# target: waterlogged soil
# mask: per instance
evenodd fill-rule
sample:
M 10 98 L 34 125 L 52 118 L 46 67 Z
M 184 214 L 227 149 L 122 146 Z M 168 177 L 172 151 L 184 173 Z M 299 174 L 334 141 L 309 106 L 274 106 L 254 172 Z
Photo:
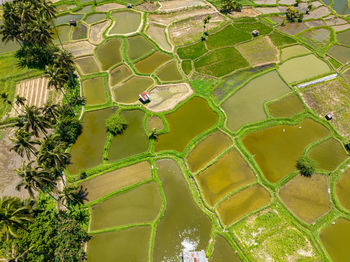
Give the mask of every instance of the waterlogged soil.
M 135 64 L 135 68 L 141 73 L 146 74 L 151 74 L 158 67 L 171 59 L 171 56 L 165 54 L 157 51 L 152 54 L 144 59 L 140 61 Z
M 236 193 L 220 203 L 217 208 L 217 211 L 223 224 L 227 226 L 232 224 L 232 223 L 240 218 L 245 215 L 253 211 L 266 205 L 270 202 L 270 195 L 268 191 L 259 185 L 254 185 L 243 190 L 237 193 Z
M 127 39 L 128 44 L 128 48 L 127 52 L 128 56 L 131 60 L 135 60 L 140 58 L 148 54 L 153 51 L 154 51 L 154 47 L 151 43 L 150 41 L 146 40 L 143 36 L 139 35 L 135 36 L 134 36 Z
M 279 76 L 276 71 L 272 71 L 254 79 L 240 89 L 225 101 L 222 105 L 222 107 L 227 116 L 227 127 L 233 131 L 238 130 L 242 125 L 263 120 L 267 117 L 264 108 L 264 103 L 272 99 L 280 96 L 290 91 L 288 87 Z
M 198 97 L 193 98 L 187 102 L 174 112 L 166 115 L 166 121 L 168 122 L 170 131 L 167 133 L 159 136 L 158 141 L 156 141 L 155 147 L 156 151 L 169 150 L 175 150 L 181 153 L 190 141 L 201 133 L 210 128 L 214 126 L 218 118 L 218 116 L 209 106 L 207 102 L 203 99 Z
M 230 137 L 220 131 L 215 131 L 196 145 L 189 154 L 186 159 L 189 167 L 190 171 L 194 173 L 197 172 L 205 166 L 216 157 L 232 144 Z
M 87 197 L 88 201 L 94 201 L 106 195 L 110 194 L 126 187 L 131 186 L 135 184 L 152 178 L 151 168 L 148 162 L 144 161 L 130 166 L 125 167 L 109 172 L 102 174 L 81 183 L 82 187 L 87 188 L 88 193 Z
M 165 27 L 159 26 L 155 24 L 151 23 L 147 31 L 147 33 L 159 46 L 159 47 L 168 52 L 170 52 L 172 51 L 172 47 L 169 43 L 165 32 Z
M 247 163 L 237 150 L 233 149 L 220 158 L 218 161 L 211 165 L 203 171 L 196 176 L 196 180 L 198 183 L 203 194 L 204 198 L 208 204 L 212 207 L 222 198 L 227 194 L 243 186 L 254 182 L 256 178 L 253 172 Z
M 268 128 L 247 134 L 243 139 L 243 143 L 255 160 L 266 178 L 271 182 L 275 183 L 296 169 L 295 167 L 296 162 L 303 153 L 306 146 L 329 135 L 331 133 L 324 126 L 310 119 L 305 119 L 296 125 L 281 125 Z
M 115 22 L 111 29 L 109 30 L 108 34 L 111 35 L 123 35 L 132 33 L 137 31 L 140 25 L 141 21 L 141 14 L 137 12 L 131 11 L 122 11 L 120 12 L 112 13 L 112 15 L 115 19 Z
M 151 226 L 141 226 L 139 227 L 135 227 L 118 231 L 95 234 L 91 238 L 88 243 L 88 254 L 87 254 L 89 262 L 100 262 L 102 257 L 104 262 L 127 261 L 147 262 L 149 259 L 149 245 L 151 233 Z
M 311 52 L 310 50 L 303 46 L 299 45 L 296 45 L 288 47 L 282 49 L 281 54 L 281 60 L 283 61 L 289 59 L 289 58 L 297 56 L 306 54 Z
M 281 188 L 279 193 L 282 200 L 286 205 L 293 213 L 295 215 L 302 220 L 310 224 L 316 221 L 320 217 L 328 212 L 331 208 L 331 204 L 328 191 L 329 186 L 328 183 L 328 177 L 324 175 L 317 175 L 315 174 L 309 177 L 298 175 Z
M 111 145 L 109 149 L 108 156 L 109 160 L 112 161 L 120 160 L 120 159 L 136 155 L 143 152 L 147 151 L 149 143 L 149 140 L 145 133 L 143 126 L 144 119 L 145 113 L 140 110 L 131 110 L 127 111 L 123 111 L 120 115 L 126 119 L 127 123 L 127 127 L 121 135 L 117 135 L 113 137 Z
M 156 116 L 152 116 L 147 119 L 147 128 L 148 132 L 152 132 L 153 129 L 157 129 L 155 130 L 159 131 L 163 130 L 164 126 L 163 120 L 160 117 Z
M 350 242 L 350 221 L 343 218 L 339 218 L 329 225 L 322 230 L 320 234 L 320 238 L 323 245 L 327 251 L 333 262 L 337 262 L 350 261 L 350 255 L 348 243 Z
M 103 70 L 106 70 L 115 65 L 121 62 L 122 60 L 120 49 L 122 44 L 120 40 L 118 39 L 112 39 L 108 40 L 104 43 L 96 48 L 96 54 L 97 58 L 100 62 Z
M 90 74 L 97 73 L 101 70 L 100 69 L 94 56 L 88 56 L 84 57 L 78 58 L 74 60 L 80 72 L 85 75 Z
M 179 81 L 183 79 L 178 69 L 177 63 L 176 61 L 172 61 L 160 67 L 156 74 L 160 80 L 160 81 L 164 82 Z
M 158 185 L 154 182 L 146 184 L 114 196 L 96 205 L 92 206 L 91 211 L 91 220 L 90 231 L 98 230 L 128 224 L 152 222 L 157 216 L 161 209 L 162 201 L 158 187 Z
M 110 70 L 109 78 L 110 86 L 114 86 L 127 78 L 132 75 L 132 71 L 131 70 L 126 64 L 122 64 Z
M 333 138 L 331 138 L 317 145 L 311 149 L 309 153 L 309 157 L 313 159 L 317 162 L 318 166 L 317 167 L 328 171 L 332 171 L 336 169 L 337 167 L 338 166 L 348 158 L 348 155 L 343 146 L 339 141 Z
M 83 118 L 82 125 L 83 126 L 82 133 L 72 147 L 71 152 L 71 163 L 68 167 L 69 172 L 72 174 L 76 174 L 84 170 L 95 166 L 102 163 L 102 158 L 104 150 L 104 146 L 106 141 L 107 133 L 105 127 L 105 120 L 114 113 L 113 108 L 108 108 L 106 109 L 88 112 L 86 112 Z
M 335 192 L 338 199 L 340 203 L 343 207 L 349 211 L 350 211 L 350 170 L 348 167 L 343 174 L 341 176 L 337 182 L 335 186 Z
M 120 103 L 133 103 L 138 101 L 139 99 L 139 94 L 146 90 L 151 86 L 152 86 L 154 82 L 152 78 L 148 77 L 137 76 L 133 76 L 133 77 L 129 79 L 121 84 L 113 88 L 113 93 L 115 101 L 119 102 Z
M 270 103 L 268 106 L 269 113 L 274 117 L 287 117 L 289 118 L 303 111 L 304 110 L 304 106 L 303 104 L 297 95 L 293 94 L 285 97 L 277 101 Z
M 86 105 L 94 105 L 103 104 L 107 102 L 105 87 L 105 81 L 104 77 L 94 77 L 96 78 L 91 78 L 83 81 L 83 90 L 84 96 L 86 99 Z
M 333 57 L 340 62 L 344 64 L 350 61 L 350 47 L 347 47 L 339 45 L 334 45 L 328 50 L 328 54 L 329 54 Z
M 215 240 L 214 249 L 214 250 L 209 260 L 209 262 L 240 262 L 241 260 L 223 236 L 217 235 Z
M 186 247 L 191 246 L 196 250 L 206 249 L 210 238 L 211 226 L 211 221 L 196 204 L 180 169 L 174 160 L 167 159 L 156 161 L 158 177 L 161 181 L 167 203 L 164 215 L 159 222 L 157 227 L 154 245 L 153 257 L 153 261 L 181 261 L 182 252 Z

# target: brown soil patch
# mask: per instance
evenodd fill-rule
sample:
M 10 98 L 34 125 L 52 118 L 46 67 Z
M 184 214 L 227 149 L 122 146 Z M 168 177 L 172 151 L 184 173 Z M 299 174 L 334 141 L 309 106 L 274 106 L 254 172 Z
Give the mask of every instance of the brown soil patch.
M 90 27 L 89 36 L 89 41 L 94 44 L 97 45 L 103 42 L 103 34 L 106 29 L 107 29 L 111 22 L 112 21 L 108 20 L 93 25 Z
M 78 41 L 80 42 L 76 42 L 67 44 L 64 45 L 64 48 L 71 52 L 74 57 L 90 55 L 90 54 L 94 54 L 93 53 L 94 48 L 96 47 L 87 41 Z
M 203 20 L 207 15 L 200 15 L 190 18 L 192 19 L 180 21 L 173 24 L 169 27 L 169 33 L 171 41 L 176 45 L 183 45 L 187 43 L 192 42 L 195 40 L 199 40 L 203 32 Z M 206 26 L 210 30 L 217 27 L 227 19 L 218 13 L 216 13 L 211 16 L 210 23 Z
M 149 93 L 151 98 L 151 102 L 146 106 L 150 111 L 159 112 L 170 110 L 176 107 L 176 105 L 187 98 L 192 95 L 193 91 L 190 86 L 186 83 L 179 83 L 181 84 L 176 84 L 162 85 L 154 87 Z
M 137 164 L 115 170 L 96 177 L 86 181 L 82 183 L 82 186 L 87 188 L 88 192 L 88 200 L 93 201 L 103 196 L 119 190 L 125 187 L 133 185 L 137 183 L 151 178 L 152 177 L 150 165 L 148 162 L 144 161 Z
M 200 0 L 194 0 L 190 1 L 186 0 L 175 0 L 171 1 L 165 1 L 159 2 L 160 6 L 161 7 L 157 10 L 160 11 L 166 12 L 184 9 L 199 6 L 205 6 L 208 4 L 204 1 Z
M 149 12 L 153 12 L 157 10 L 158 8 L 157 4 L 153 2 L 144 2 L 140 4 L 135 7 L 137 9 L 143 11 Z
M 304 20 L 309 19 L 315 19 L 320 18 L 326 16 L 332 12 L 326 7 L 324 6 L 317 8 L 313 10 L 308 14 L 304 16 Z
M 341 135 L 350 138 L 350 109 L 349 105 L 350 97 L 350 89 L 344 84 L 339 80 L 332 80 L 323 83 L 317 84 L 306 89 L 302 90 L 302 97 L 306 104 L 322 118 L 329 112 L 333 112 L 334 116 L 330 122 Z
M 231 11 L 230 16 L 235 18 L 242 17 L 255 17 L 260 14 L 259 13 L 256 9 L 248 7 L 244 8 L 242 8 L 241 12 L 232 12 Z
M 109 12 L 107 11 L 118 9 L 125 8 L 125 6 L 120 4 L 114 3 L 110 3 L 102 5 L 96 7 L 96 11 L 99 12 Z
M 17 191 L 15 187 L 21 180 L 14 170 L 14 169 L 19 168 L 22 162 L 22 158 L 18 154 L 13 151 L 10 151 L 10 148 L 12 148 L 13 144 L 10 140 L 9 137 L 13 135 L 13 130 L 9 130 L 2 131 L 5 132 L 4 137 L 0 141 L 0 196 L 15 196 L 23 199 L 30 197 L 26 190 L 22 189 L 21 191 Z

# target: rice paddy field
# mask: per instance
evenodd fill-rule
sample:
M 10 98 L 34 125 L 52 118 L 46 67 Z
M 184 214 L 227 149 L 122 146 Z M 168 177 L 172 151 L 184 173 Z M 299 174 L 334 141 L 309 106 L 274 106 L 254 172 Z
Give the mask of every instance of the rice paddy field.
M 87 246 L 88 261 L 128 261 L 181 262 L 183 251 L 204 251 L 209 262 L 265 261 L 349 261 L 350 207 L 350 157 L 344 146 L 350 142 L 350 7 L 347 0 L 303 1 L 295 8 L 303 12 L 312 6 L 301 23 L 284 21 L 286 8 L 295 4 L 294 0 L 243 0 L 243 11 L 222 14 L 219 0 L 184 1 L 100 0 L 96 1 L 60 0 L 54 2 L 60 13 L 55 22 L 58 27 L 53 39 L 73 54 L 86 102 L 81 118 L 83 132 L 70 150 L 72 160 L 65 173 L 69 182 L 86 187 L 89 194 L 85 208 L 89 210 L 90 218 L 88 229 L 91 239 Z M 14 70 L 16 62 L 14 54 L 18 44 L 0 42 L 0 92 L 7 91 L 13 97 L 21 81 L 38 76 L 37 72 L 26 70 Z M 105 119 L 117 113 L 126 119 L 127 127 L 122 134 L 114 136 L 106 132 Z M 310 177 L 300 176 L 295 163 L 302 156 L 307 156 L 317 163 L 315 174 Z M 143 92 L 150 94 L 151 103 L 141 103 L 138 96 Z M 4 120 L 11 109 L 0 101 L 0 110 Z M 77 27 L 68 26 L 71 19 L 77 20 Z M 333 113 L 333 120 L 324 119 L 327 113 Z M 258 36 L 253 36 L 252 30 L 259 30 Z M 203 20 L 209 16 L 209 22 L 204 26 Z

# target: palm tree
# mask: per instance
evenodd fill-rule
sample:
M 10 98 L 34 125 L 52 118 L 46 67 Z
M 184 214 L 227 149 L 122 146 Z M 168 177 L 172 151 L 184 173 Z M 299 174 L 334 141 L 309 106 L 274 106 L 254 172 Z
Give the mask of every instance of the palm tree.
M 11 101 L 9 99 L 8 100 L 9 96 L 7 93 L 3 92 L 0 94 L 0 97 L 3 102 L 8 104 L 15 110 L 18 115 L 19 113 L 13 105 Z
M 55 63 L 57 66 L 58 67 L 69 73 L 72 83 L 72 84 L 74 83 L 73 74 L 74 63 L 73 56 L 69 51 L 63 50 L 61 50 L 55 53 Z
M 68 79 L 67 75 L 64 70 L 56 65 L 48 65 L 47 67 L 46 65 L 45 72 L 46 74 L 49 78 L 48 86 L 49 88 L 52 87 L 56 89 L 56 90 L 60 90 L 64 96 L 67 102 L 67 103 L 72 111 L 73 113 L 74 111 L 66 95 L 63 90 L 64 83 L 65 84 L 68 80 Z
M 20 119 L 24 119 L 24 128 L 27 132 L 31 129 L 33 133 L 37 138 L 39 135 L 39 131 L 41 131 L 47 138 L 47 133 L 46 128 L 50 128 L 50 124 L 42 115 L 38 107 L 34 106 L 35 105 L 29 106 L 26 105 L 24 109 L 24 114 L 20 115 Z
M 59 173 L 63 183 L 65 186 L 65 181 L 63 177 L 62 171 L 70 162 L 70 154 L 64 151 L 67 147 L 66 143 L 60 141 L 58 136 L 50 136 L 41 141 L 41 147 L 37 155 L 37 162 L 42 165 L 48 169 L 56 169 Z
M 15 100 L 16 100 L 15 103 L 19 108 L 19 106 L 23 106 L 25 105 L 24 101 L 25 103 L 26 99 L 25 97 L 22 97 L 18 95 L 16 95 Z
M 82 205 L 85 201 L 89 200 L 87 198 L 88 192 L 87 194 L 87 189 L 85 189 L 81 186 L 78 188 L 77 188 L 73 186 L 66 186 L 61 193 L 59 199 L 62 201 L 60 202 L 64 202 L 68 204 L 73 208 L 75 212 L 77 212 L 75 208 L 73 207 L 76 205 Z
M 58 201 L 55 197 L 53 197 L 49 191 L 55 188 L 56 184 L 54 179 L 48 172 L 48 171 L 38 166 L 33 167 L 34 160 L 27 163 L 23 161 L 21 166 L 19 169 L 15 169 L 16 173 L 20 176 L 22 180 L 20 182 L 16 187 L 17 190 L 21 190 L 23 186 L 26 189 L 31 197 L 34 198 L 34 191 L 43 191 L 47 193 L 54 199 Z
M 16 197 L 11 197 L 5 196 L 0 199 L 0 222 L 1 234 L 6 236 L 6 240 L 9 240 L 11 238 L 20 238 L 16 231 L 20 228 L 24 228 L 25 224 L 33 220 L 30 214 L 30 206 L 25 205 L 20 199 Z
M 15 137 L 9 139 L 14 143 L 14 145 L 10 150 L 10 151 L 14 151 L 20 155 L 22 158 L 24 154 L 25 154 L 28 160 L 31 158 L 31 154 L 36 155 L 35 149 L 35 145 L 41 144 L 37 141 L 31 140 L 32 136 L 32 134 L 28 132 L 21 128 L 15 132 Z
M 59 112 L 58 105 L 56 104 L 50 103 L 52 102 L 47 102 L 44 106 L 40 108 L 40 109 L 43 114 L 44 118 L 46 118 L 48 121 L 57 123 L 57 117 L 59 116 Z

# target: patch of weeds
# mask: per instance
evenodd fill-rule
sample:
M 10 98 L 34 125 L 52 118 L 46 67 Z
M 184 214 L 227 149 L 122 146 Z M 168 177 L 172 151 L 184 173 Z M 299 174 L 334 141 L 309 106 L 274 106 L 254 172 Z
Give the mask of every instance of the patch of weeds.
M 182 61 L 181 65 L 182 69 L 187 76 L 192 70 L 192 65 L 190 60 L 185 60 L 183 61 Z
M 200 42 L 187 46 L 179 48 L 178 48 L 177 52 L 180 58 L 183 59 L 194 59 L 206 53 L 207 51 L 203 42 Z
M 233 21 L 235 22 L 248 23 L 252 23 L 257 22 L 256 18 L 252 17 L 241 17 L 239 18 L 234 18 Z
M 334 67 L 334 68 L 338 69 L 341 65 L 341 63 L 340 63 L 336 60 L 331 57 L 330 56 L 329 60 Z
M 212 52 L 205 55 L 198 60 L 194 62 L 195 67 L 198 72 L 218 77 L 225 75 L 235 70 L 249 66 L 249 64 L 235 48 L 231 47 L 227 48 L 218 49 Z
M 191 81 L 190 82 L 190 83 L 193 88 L 197 93 L 202 94 L 207 96 L 208 95 L 212 92 L 213 87 L 215 86 L 217 82 L 215 80 L 211 79 L 210 79 L 197 78 Z
M 250 34 L 243 32 L 240 31 L 231 25 L 229 25 L 224 28 L 218 32 L 213 34 L 208 37 L 207 45 L 210 50 L 218 48 L 227 46 L 231 46 L 237 43 L 238 43 L 249 40 L 252 38 Z
M 250 34 L 254 30 L 258 30 L 260 35 L 264 35 L 269 34 L 272 30 L 272 28 L 263 23 L 259 22 L 254 22 L 256 23 L 235 23 L 234 26 L 243 31 Z
M 292 38 L 274 31 L 273 33 L 269 35 L 269 36 L 271 40 L 275 46 L 280 47 L 286 45 L 292 44 L 297 42 L 296 40 Z

